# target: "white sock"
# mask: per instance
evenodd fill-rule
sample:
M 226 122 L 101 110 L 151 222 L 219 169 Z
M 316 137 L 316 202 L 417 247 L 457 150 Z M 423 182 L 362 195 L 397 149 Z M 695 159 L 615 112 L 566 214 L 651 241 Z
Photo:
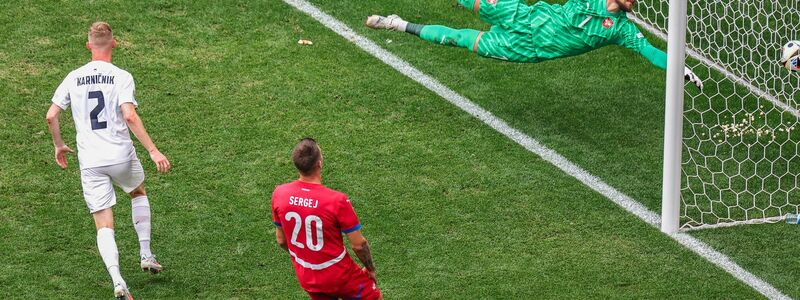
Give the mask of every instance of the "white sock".
M 97 244 L 99 252 L 111 277 L 114 284 L 119 284 L 126 285 L 120 273 L 118 259 L 118 251 L 114 235 L 114 230 L 109 228 L 104 227 L 97 230 Z
M 151 225 L 150 221 L 151 219 L 151 215 L 149 203 L 147 196 L 142 196 L 132 199 L 132 219 L 134 227 L 137 233 L 140 245 L 140 257 L 149 257 L 153 255 L 150 248 Z
M 408 22 L 403 20 L 396 20 L 397 24 L 396 31 L 403 32 L 405 32 L 408 24 Z

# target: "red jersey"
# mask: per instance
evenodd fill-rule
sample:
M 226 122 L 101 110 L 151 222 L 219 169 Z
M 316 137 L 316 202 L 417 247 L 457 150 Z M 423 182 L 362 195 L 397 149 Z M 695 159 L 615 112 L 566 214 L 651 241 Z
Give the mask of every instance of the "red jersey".
M 328 188 L 323 185 L 297 181 L 277 186 L 272 195 L 272 207 L 273 223 L 281 229 L 287 239 L 289 252 L 293 259 L 293 264 L 301 286 L 308 292 L 330 292 L 362 272 L 359 267 L 348 254 L 344 247 L 342 234 L 359 230 L 361 226 L 350 201 L 345 194 Z

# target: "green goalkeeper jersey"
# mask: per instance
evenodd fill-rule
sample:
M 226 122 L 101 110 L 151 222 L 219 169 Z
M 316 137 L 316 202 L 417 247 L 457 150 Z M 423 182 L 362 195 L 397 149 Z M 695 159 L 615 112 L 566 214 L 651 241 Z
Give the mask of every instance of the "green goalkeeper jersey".
M 520 0 L 518 5 L 506 4 L 514 0 L 482 0 L 481 5 L 481 18 L 494 25 L 486 37 L 491 39 L 492 33 L 499 35 L 506 51 L 513 51 L 512 57 L 525 57 L 527 61 L 540 61 L 577 55 L 608 45 L 615 44 L 634 50 L 662 69 L 666 69 L 666 54 L 651 45 L 635 25 L 623 11 L 612 13 L 607 10 L 606 0 L 570 0 L 563 5 L 551 4 L 541 1 L 529 7 Z M 502 49 L 489 49 L 494 47 L 487 45 L 487 51 L 497 51 Z

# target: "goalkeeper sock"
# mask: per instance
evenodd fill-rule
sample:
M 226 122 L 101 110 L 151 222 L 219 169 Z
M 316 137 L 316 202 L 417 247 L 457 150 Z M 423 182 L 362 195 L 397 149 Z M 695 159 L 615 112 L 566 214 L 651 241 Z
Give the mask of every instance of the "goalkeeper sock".
M 426 25 L 421 28 L 419 37 L 427 41 L 444 45 L 455 46 L 468 49 L 472 49 L 473 45 L 481 31 L 470 29 L 453 29 L 445 26 L 437 25 Z
M 420 36 L 420 33 L 425 26 L 425 25 L 420 24 L 416 24 L 408 22 L 405 29 L 405 32 L 418 36 Z

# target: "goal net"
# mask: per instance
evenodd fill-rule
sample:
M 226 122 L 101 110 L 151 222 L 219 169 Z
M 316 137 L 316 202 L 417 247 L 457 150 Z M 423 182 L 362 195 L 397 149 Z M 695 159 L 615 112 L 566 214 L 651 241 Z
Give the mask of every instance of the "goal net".
M 701 93 L 692 85 L 686 87 L 684 108 L 680 227 L 684 230 L 779 221 L 788 213 L 797 213 L 800 208 L 800 91 L 800 73 L 792 73 L 778 64 L 780 47 L 788 41 L 800 38 L 800 0 L 743 1 L 717 0 L 689 0 L 687 6 L 687 66 L 703 79 L 705 87 Z M 632 18 L 645 29 L 666 40 L 666 34 L 669 0 L 639 0 Z

